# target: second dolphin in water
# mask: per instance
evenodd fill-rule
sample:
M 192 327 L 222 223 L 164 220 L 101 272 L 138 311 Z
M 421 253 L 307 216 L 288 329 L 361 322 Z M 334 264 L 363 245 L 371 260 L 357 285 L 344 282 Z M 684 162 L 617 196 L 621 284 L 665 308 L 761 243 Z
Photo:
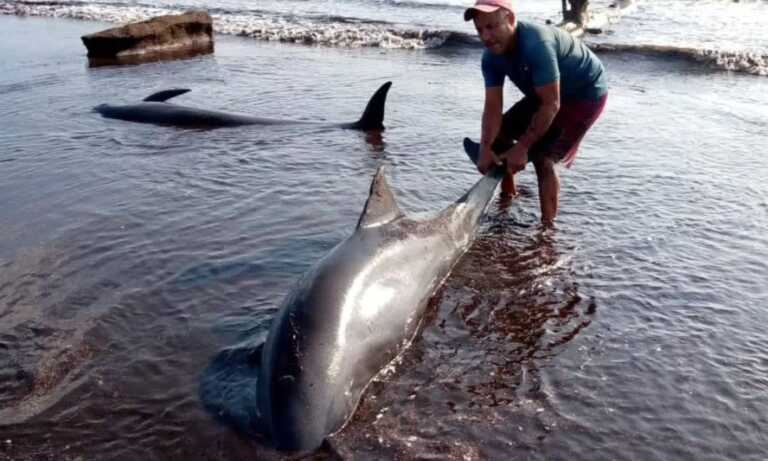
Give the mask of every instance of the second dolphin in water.
M 248 125 L 270 125 L 315 124 L 368 131 L 369 130 L 384 130 L 383 122 L 386 97 L 392 82 L 386 82 L 374 94 L 369 101 L 359 120 L 346 123 L 330 123 L 268 118 L 209 110 L 173 104 L 166 101 L 172 98 L 191 91 L 187 89 L 176 89 L 160 91 L 149 96 L 139 103 L 126 105 L 119 105 L 101 104 L 93 109 L 104 117 L 141 123 L 145 123 L 192 128 L 207 128 L 228 127 Z
M 429 220 L 415 220 L 404 216 L 397 205 L 380 167 L 374 177 L 367 202 L 352 235 L 340 243 L 304 275 L 287 297 L 273 320 L 265 343 L 258 347 L 246 345 L 225 350 L 211 363 L 202 379 L 201 396 L 207 408 L 219 418 L 247 432 L 264 434 L 279 450 L 304 451 L 318 448 L 327 436 L 342 429 L 354 412 L 366 387 L 382 369 L 404 351 L 413 339 L 429 300 L 473 241 L 481 218 L 503 173 L 503 168 L 496 168 L 477 182 L 464 196 Z

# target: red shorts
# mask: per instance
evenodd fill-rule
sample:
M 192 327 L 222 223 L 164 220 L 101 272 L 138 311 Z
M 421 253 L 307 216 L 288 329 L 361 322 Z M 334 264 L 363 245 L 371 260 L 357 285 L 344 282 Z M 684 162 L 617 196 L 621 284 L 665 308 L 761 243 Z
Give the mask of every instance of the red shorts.
M 563 101 L 557 114 L 550 127 L 543 137 L 532 146 L 529 151 L 529 160 L 534 162 L 539 158 L 548 157 L 562 163 L 569 168 L 575 159 L 580 143 L 586 133 L 603 112 L 607 99 L 607 94 L 596 100 L 583 100 Z M 538 101 L 534 98 L 526 96 L 515 104 L 504 114 L 501 131 L 493 146 L 495 152 L 500 153 L 511 147 L 511 142 L 518 139 L 527 130 L 532 118 L 538 107 Z

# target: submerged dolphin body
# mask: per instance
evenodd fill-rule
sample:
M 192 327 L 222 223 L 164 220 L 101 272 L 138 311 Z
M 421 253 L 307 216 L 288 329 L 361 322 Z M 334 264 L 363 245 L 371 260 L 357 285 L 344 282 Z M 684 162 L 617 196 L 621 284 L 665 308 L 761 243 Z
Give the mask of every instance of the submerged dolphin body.
M 481 218 L 503 173 L 499 167 L 481 179 L 462 197 L 429 220 L 415 220 L 404 216 L 397 205 L 380 168 L 374 177 L 367 202 L 353 234 L 340 243 L 304 275 L 286 299 L 273 320 L 265 343 L 258 347 L 241 346 L 223 351 L 207 369 L 201 385 L 201 397 L 209 411 L 224 421 L 248 432 L 263 433 L 279 450 L 302 451 L 318 448 L 327 436 L 340 430 L 353 414 L 366 387 L 377 374 L 409 345 L 416 332 L 429 300 L 473 241 Z
M 374 94 L 369 101 L 360 119 L 356 122 L 344 123 L 329 123 L 265 118 L 201 109 L 165 102 L 176 96 L 189 92 L 189 89 L 176 89 L 160 91 L 149 96 L 138 104 L 124 105 L 117 105 L 101 104 L 93 109 L 104 117 L 142 123 L 147 123 L 182 127 L 207 128 L 228 127 L 248 125 L 270 125 L 315 124 L 362 130 L 384 130 L 383 124 L 385 101 L 392 82 L 386 82 Z

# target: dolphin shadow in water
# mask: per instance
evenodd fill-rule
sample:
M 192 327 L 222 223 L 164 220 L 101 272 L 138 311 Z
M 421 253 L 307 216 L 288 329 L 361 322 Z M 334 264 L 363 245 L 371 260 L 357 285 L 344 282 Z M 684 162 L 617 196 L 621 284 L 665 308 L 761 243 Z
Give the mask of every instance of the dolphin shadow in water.
M 253 341 L 228 348 L 215 357 L 201 377 L 200 395 L 206 409 L 221 421 L 247 434 L 264 436 L 277 450 L 304 451 L 316 449 L 330 435 L 342 429 L 353 414 L 366 387 L 377 374 L 404 351 L 414 338 L 429 300 L 473 241 L 480 221 L 504 172 L 502 168 L 495 168 L 475 184 L 465 195 L 430 219 L 423 221 L 405 217 L 397 205 L 380 166 L 374 177 L 366 204 L 354 232 L 334 248 L 302 277 L 287 297 L 272 322 L 265 342 L 257 346 Z
M 378 89 L 370 99 L 360 119 L 354 122 L 344 123 L 329 123 L 265 118 L 196 108 L 168 103 L 169 99 L 191 91 L 187 89 L 173 89 L 161 91 L 150 95 L 138 104 L 124 105 L 101 104 L 93 109 L 104 117 L 142 123 L 147 123 L 192 128 L 208 128 L 229 127 L 249 125 L 271 125 L 312 124 L 368 131 L 373 130 L 383 130 L 384 109 L 388 91 L 391 86 L 391 82 L 386 82 Z

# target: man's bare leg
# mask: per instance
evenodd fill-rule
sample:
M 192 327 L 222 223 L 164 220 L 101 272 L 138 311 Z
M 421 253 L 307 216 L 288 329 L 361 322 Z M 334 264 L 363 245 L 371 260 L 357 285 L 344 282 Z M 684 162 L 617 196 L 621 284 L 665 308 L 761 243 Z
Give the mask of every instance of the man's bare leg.
M 543 158 L 535 163 L 538 184 L 542 224 L 546 227 L 552 227 L 558 211 L 560 185 L 558 175 L 555 168 L 555 164 L 551 159 Z
M 513 197 L 517 195 L 517 191 L 515 183 L 514 176 L 507 173 L 504 177 L 501 184 L 501 189 L 502 195 Z

